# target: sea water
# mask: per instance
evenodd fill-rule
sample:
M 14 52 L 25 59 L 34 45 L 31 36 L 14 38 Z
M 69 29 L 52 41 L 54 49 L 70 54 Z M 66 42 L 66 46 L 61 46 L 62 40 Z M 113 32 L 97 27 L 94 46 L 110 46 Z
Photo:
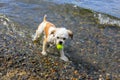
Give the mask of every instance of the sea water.
M 47 1 L 51 1 L 56 3 L 61 4 L 67 3 L 74 4 L 81 7 L 94 10 L 95 11 L 105 13 L 116 17 L 120 18 L 120 0 L 45 0 Z

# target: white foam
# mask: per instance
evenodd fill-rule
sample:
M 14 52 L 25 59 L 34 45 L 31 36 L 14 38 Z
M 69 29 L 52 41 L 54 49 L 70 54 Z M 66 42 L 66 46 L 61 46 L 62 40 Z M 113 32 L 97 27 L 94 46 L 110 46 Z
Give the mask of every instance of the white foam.
M 115 25 L 120 26 L 120 20 L 118 19 L 112 18 L 106 15 L 99 13 L 94 15 L 94 16 L 98 18 L 100 24 L 104 24 Z

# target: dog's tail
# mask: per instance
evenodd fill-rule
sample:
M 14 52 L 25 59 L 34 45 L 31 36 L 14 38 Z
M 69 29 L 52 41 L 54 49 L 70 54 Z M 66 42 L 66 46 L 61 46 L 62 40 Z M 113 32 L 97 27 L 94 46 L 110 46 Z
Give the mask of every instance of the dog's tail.
M 45 13 L 43 20 L 43 21 L 47 21 L 46 20 L 47 15 Z

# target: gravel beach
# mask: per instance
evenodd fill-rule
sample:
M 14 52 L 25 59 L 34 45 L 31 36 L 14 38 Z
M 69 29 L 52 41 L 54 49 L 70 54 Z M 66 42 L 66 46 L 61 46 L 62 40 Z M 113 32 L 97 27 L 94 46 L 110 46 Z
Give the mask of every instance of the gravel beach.
M 42 40 L 40 40 L 37 44 L 33 44 L 32 39 L 33 34 L 34 34 L 38 24 L 42 21 L 43 15 L 47 12 L 43 12 L 38 16 L 40 17 L 40 21 L 34 22 L 33 25 L 31 21 L 29 24 L 26 20 L 24 24 L 22 24 L 14 20 L 15 19 L 10 17 L 12 16 L 0 15 L 0 80 L 119 80 L 120 78 L 120 64 L 119 66 L 120 58 L 120 28 L 118 25 L 114 24 L 100 24 L 100 22 L 97 17 L 99 13 L 89 10 L 78 7 L 75 6 L 70 4 L 62 5 L 49 5 L 47 4 L 48 11 L 47 16 L 48 14 L 48 20 L 52 22 L 57 26 L 63 26 L 73 31 L 74 35 L 74 36 L 73 40 L 68 40 L 65 46 L 65 51 L 66 55 L 71 60 L 68 62 L 62 61 L 58 52 L 55 47 L 48 47 L 47 51 L 48 55 L 46 56 L 41 55 L 42 45 Z M 29 17 L 33 19 L 34 16 Z M 39 9 L 44 10 L 42 7 Z M 36 10 L 39 8 L 33 8 Z M 109 17 L 114 19 L 116 19 L 113 17 Z M 31 26 L 35 26 L 32 29 Z

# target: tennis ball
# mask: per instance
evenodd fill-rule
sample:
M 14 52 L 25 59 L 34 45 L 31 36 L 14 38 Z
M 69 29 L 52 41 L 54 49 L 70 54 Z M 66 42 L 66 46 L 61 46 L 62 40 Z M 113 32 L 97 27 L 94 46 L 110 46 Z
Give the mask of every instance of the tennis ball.
M 57 44 L 57 49 L 59 50 L 63 49 L 63 45 L 59 44 Z

